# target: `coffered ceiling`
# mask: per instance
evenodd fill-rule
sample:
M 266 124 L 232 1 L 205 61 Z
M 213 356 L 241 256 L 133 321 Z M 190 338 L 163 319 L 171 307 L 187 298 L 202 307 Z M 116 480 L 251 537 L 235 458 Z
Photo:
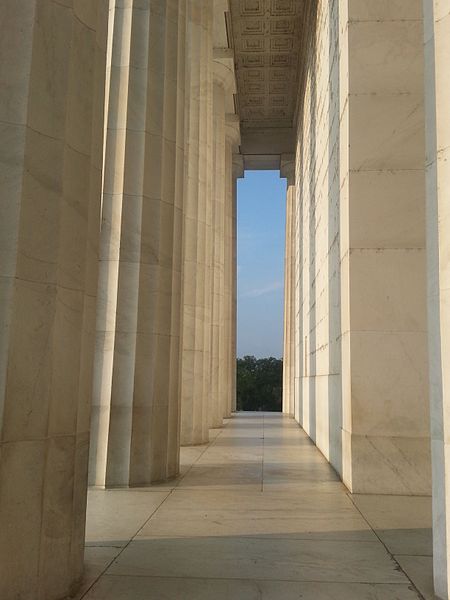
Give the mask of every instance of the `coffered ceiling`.
M 237 109 L 243 128 L 292 128 L 296 106 L 298 83 L 298 70 L 303 8 L 304 0 L 231 0 L 231 35 L 234 54 L 238 93 L 236 97 Z

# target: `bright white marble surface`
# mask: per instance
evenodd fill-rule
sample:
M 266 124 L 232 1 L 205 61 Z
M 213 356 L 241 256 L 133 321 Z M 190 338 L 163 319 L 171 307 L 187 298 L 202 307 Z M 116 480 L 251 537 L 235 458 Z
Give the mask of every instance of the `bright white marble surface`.
M 188 87 L 189 101 L 186 105 L 187 134 L 185 156 L 184 206 L 183 242 L 184 246 L 182 284 L 183 293 L 182 320 L 181 391 L 181 426 L 180 439 L 182 445 L 202 444 L 208 442 L 209 422 L 209 387 L 207 383 L 210 371 L 208 363 L 205 359 L 206 332 L 212 325 L 206 313 L 207 279 L 208 260 L 206 242 L 209 227 L 206 222 L 206 207 L 213 200 L 207 188 L 207 180 L 203 171 L 212 172 L 213 155 L 212 146 L 207 144 L 207 124 L 212 118 L 212 108 L 211 99 L 213 91 L 212 72 L 208 67 L 212 65 L 213 45 L 212 33 L 213 21 L 213 5 L 205 0 L 190 4 L 187 35 Z
M 298 125 L 296 164 L 296 219 L 299 223 L 293 235 L 297 251 L 294 302 L 299 321 L 295 336 L 296 385 L 294 389 L 294 415 L 341 476 L 350 490 L 361 493 L 430 494 L 431 470 L 427 337 L 425 195 L 425 135 L 423 28 L 419 0 L 372 3 L 361 1 L 336 3 L 320 0 L 318 6 L 314 48 L 310 54 L 311 68 L 307 71 L 303 109 Z
M 90 482 L 98 486 L 117 487 L 148 484 L 175 476 L 179 473 L 179 362 L 180 342 L 182 227 L 184 153 L 184 83 L 184 41 L 186 18 L 183 3 L 153 4 L 148 3 L 118 3 L 115 13 L 108 78 L 109 87 L 106 119 L 104 184 L 96 347 L 90 466 Z

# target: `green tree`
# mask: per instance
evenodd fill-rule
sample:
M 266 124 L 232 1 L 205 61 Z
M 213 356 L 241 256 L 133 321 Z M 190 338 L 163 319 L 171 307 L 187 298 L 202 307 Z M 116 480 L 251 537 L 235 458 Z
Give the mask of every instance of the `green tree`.
M 237 359 L 237 410 L 246 411 L 281 411 L 282 407 L 282 360 L 273 357 L 257 359 L 253 356 L 245 356 L 242 358 Z

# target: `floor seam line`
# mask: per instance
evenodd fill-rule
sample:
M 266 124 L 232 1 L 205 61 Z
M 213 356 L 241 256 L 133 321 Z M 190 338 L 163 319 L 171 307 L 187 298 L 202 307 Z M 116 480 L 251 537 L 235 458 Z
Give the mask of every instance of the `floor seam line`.
M 201 458 L 207 451 L 211 447 L 212 447 L 218 438 L 222 435 L 223 431 L 228 425 L 227 422 L 222 428 L 217 436 L 212 440 L 210 440 L 203 450 L 198 456 L 195 461 L 191 464 L 183 475 L 179 477 L 176 483 L 171 491 L 176 490 L 185 477 L 189 474 L 192 469 L 198 462 Z
M 82 595 L 80 600 L 86 597 L 86 596 L 97 583 L 107 572 L 110 567 L 123 553 L 156 512 L 172 493 L 174 491 L 170 489 L 166 496 L 151 513 L 150 515 L 136 532 L 129 540 L 125 546 L 123 546 L 119 553 L 107 564 L 105 568 Z
M 372 581 L 368 581 L 320 579 L 281 579 L 273 578 L 273 579 L 257 577 L 238 577 L 234 578 L 214 577 L 194 577 L 186 575 L 174 576 L 176 575 L 158 575 L 115 573 L 110 574 L 106 574 L 107 577 L 124 577 L 150 579 L 163 579 L 186 580 L 203 581 L 201 580 L 214 581 L 250 581 L 291 583 L 318 583 L 351 585 L 388 586 L 401 586 L 409 588 L 409 582 L 380 581 L 376 582 Z
M 390 551 L 388 547 L 383 541 L 371 524 L 357 505 L 354 501 L 351 494 L 347 491 L 347 495 L 361 516 L 373 532 L 374 534 L 385 549 L 387 553 L 397 566 L 398 570 L 405 576 L 410 583 L 414 590 L 417 594 L 420 600 L 426 600 L 425 596 L 422 594 L 410 577 L 405 571 L 400 564 L 396 559 L 394 554 Z
M 86 590 L 81 597 L 80 600 L 86 597 L 86 596 L 102 577 L 106 575 L 111 576 L 106 573 L 111 566 L 123 553 L 134 540 L 155 514 L 172 494 L 177 488 L 179 484 L 203 455 L 222 433 L 223 429 L 212 441 L 209 441 L 204 450 L 190 466 L 184 474 L 179 479 L 174 487 L 168 491 L 167 495 L 162 500 L 132 537 L 129 540 L 126 545 L 122 547 L 119 553 L 107 564 L 105 568 Z M 229 424 L 227 423 L 224 428 Z

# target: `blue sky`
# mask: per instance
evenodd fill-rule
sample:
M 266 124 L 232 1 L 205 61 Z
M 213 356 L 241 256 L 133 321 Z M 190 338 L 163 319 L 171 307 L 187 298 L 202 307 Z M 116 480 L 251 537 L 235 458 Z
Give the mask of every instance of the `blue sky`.
M 238 260 L 238 357 L 249 354 L 258 357 L 282 357 L 283 324 L 284 260 L 286 179 L 280 179 L 279 171 L 245 171 L 245 178 L 238 180 Z

